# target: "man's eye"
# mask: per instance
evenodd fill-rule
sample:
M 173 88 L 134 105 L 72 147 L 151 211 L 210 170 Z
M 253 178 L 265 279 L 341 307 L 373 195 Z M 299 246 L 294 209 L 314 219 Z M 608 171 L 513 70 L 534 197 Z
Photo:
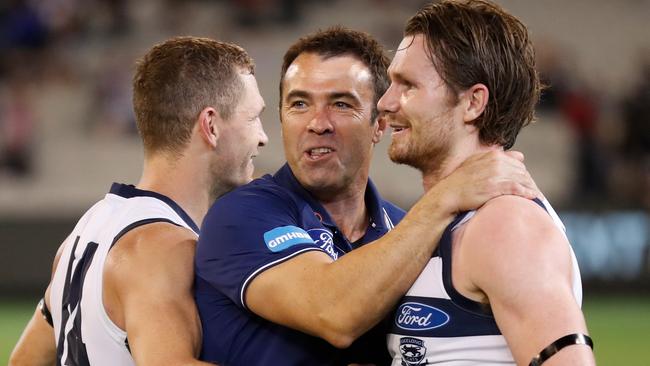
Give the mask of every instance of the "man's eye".
M 338 108 L 343 109 L 349 108 L 351 107 L 350 105 L 346 103 L 341 101 L 338 101 L 334 103 L 334 106 Z
M 291 109 L 292 108 L 302 108 L 306 107 L 306 103 L 303 101 L 295 101 L 290 104 Z

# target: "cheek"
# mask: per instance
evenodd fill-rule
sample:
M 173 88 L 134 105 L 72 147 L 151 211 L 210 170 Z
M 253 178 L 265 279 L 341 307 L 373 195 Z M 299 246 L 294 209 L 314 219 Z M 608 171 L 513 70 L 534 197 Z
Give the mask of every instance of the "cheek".
M 374 128 L 371 126 L 357 128 L 351 131 L 351 135 L 348 141 L 350 141 L 349 147 L 350 155 L 354 158 L 363 155 L 367 155 L 370 150 L 373 143 L 372 141 Z

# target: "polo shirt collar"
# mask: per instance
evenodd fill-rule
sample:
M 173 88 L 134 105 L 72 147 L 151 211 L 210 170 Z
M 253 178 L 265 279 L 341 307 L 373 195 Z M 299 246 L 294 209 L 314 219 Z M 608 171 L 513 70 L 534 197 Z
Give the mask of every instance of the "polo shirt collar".
M 274 174 L 274 178 L 278 184 L 288 189 L 299 196 L 309 204 L 324 225 L 331 227 L 337 227 L 327 211 L 299 182 L 295 176 L 287 163 L 286 163 Z M 392 229 L 391 224 L 386 211 L 383 207 L 381 198 L 377 189 L 371 180 L 368 178 L 364 199 L 370 216 L 371 224 L 367 230 L 374 229 L 383 232 Z

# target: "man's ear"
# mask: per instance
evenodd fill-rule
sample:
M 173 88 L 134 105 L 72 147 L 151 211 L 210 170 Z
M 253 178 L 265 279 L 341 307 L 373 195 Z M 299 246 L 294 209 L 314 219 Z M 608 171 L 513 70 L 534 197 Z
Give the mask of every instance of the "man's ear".
M 376 117 L 376 123 L 375 121 L 374 128 L 372 142 L 375 144 L 379 143 L 387 127 L 387 123 L 384 115 L 380 114 Z
M 463 114 L 463 120 L 465 123 L 469 123 L 481 116 L 485 109 L 489 99 L 489 89 L 483 84 L 479 83 L 474 85 L 462 93 L 465 100 L 466 107 Z
M 197 123 L 199 133 L 202 139 L 213 148 L 217 146 L 217 142 L 219 137 L 219 128 L 221 121 L 221 117 L 219 113 L 212 107 L 206 107 L 200 112 Z

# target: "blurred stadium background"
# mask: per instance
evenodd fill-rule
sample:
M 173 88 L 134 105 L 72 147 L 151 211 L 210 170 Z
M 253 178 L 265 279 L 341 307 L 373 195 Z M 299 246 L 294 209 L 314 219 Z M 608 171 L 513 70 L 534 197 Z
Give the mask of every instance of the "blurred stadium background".
M 105 194 L 112 181 L 135 183 L 139 177 L 142 153 L 134 126 L 130 98 L 130 80 L 136 59 L 155 43 L 174 35 L 205 36 L 235 42 L 245 47 L 257 62 L 256 75 L 268 107 L 263 116 L 270 142 L 256 162 L 258 174 L 272 173 L 284 162 L 277 111 L 277 88 L 281 58 L 287 46 L 303 34 L 338 23 L 374 34 L 390 51 L 399 43 L 404 22 L 424 1 L 370 0 L 351 1 L 243 0 L 220 1 L 140 0 L 8 0 L 0 4 L 0 363 L 4 363 L 49 279 L 53 254 L 84 210 Z M 650 112 L 650 0 L 579 0 L 567 1 L 502 0 L 498 2 L 527 23 L 537 46 L 540 71 L 549 86 L 538 109 L 538 122 L 523 131 L 515 147 L 526 154 L 529 169 L 564 220 L 582 270 L 585 294 L 585 314 L 596 343 L 596 355 L 600 365 L 650 365 Z M 371 174 L 385 197 L 408 208 L 422 192 L 417 172 L 388 162 L 385 140 L 378 148 Z

